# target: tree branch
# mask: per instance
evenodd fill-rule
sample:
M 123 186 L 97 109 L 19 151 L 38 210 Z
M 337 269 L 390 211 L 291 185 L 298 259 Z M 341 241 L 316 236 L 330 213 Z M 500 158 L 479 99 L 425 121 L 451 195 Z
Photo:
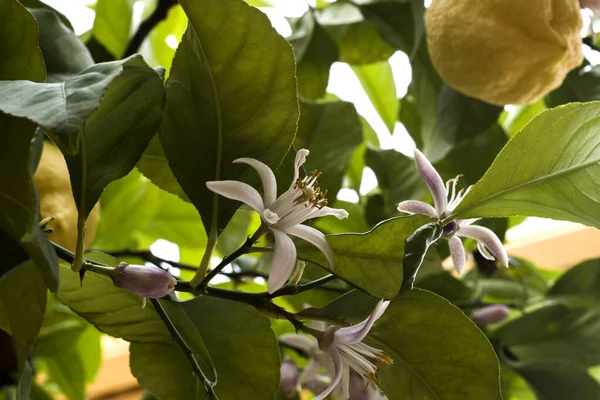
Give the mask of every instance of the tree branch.
M 166 18 L 171 7 L 177 4 L 177 0 L 159 0 L 156 8 L 151 15 L 140 24 L 134 35 L 130 40 L 122 58 L 125 58 L 134 54 L 139 50 L 144 40 L 153 28 Z
M 266 294 L 265 298 L 273 299 L 281 296 L 290 295 L 294 295 L 313 289 L 317 288 L 321 289 L 338 291 L 344 293 L 347 291 L 342 288 L 330 287 L 323 287 L 323 285 L 337 279 L 335 275 L 330 274 L 321 278 L 303 284 L 295 285 L 287 285 L 274 292 L 271 294 Z

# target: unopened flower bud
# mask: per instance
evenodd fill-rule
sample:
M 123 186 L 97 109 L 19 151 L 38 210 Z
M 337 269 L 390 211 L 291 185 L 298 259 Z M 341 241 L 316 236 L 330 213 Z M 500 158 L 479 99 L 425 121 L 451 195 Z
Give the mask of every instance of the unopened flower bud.
M 280 392 L 284 398 L 292 398 L 297 392 L 297 384 L 299 375 L 299 371 L 295 363 L 291 359 L 285 358 L 287 359 L 282 360 L 280 370 Z
M 151 266 L 131 265 L 121 262 L 115 269 L 115 274 L 113 279 L 115 286 L 122 288 L 145 298 L 159 298 L 165 296 L 173 291 L 177 282 L 175 278 L 167 272 L 156 266 Z
M 499 304 L 484 307 L 471 313 L 470 317 L 476 325 L 480 327 L 484 327 L 491 324 L 499 323 L 505 320 L 509 315 L 509 311 L 507 307 L 503 305 Z

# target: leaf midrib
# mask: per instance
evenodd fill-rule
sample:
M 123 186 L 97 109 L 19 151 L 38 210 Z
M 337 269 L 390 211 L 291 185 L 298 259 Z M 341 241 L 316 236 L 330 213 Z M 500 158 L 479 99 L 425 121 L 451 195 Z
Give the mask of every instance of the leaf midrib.
M 579 165 L 573 168 L 563 169 L 551 174 L 540 177 L 497 192 L 484 198 L 480 201 L 476 203 L 473 207 L 467 208 L 467 210 L 456 213 L 450 217 L 455 218 L 459 216 L 482 207 L 486 203 L 491 201 L 495 198 L 514 191 L 525 187 L 535 185 L 541 182 L 565 175 L 567 175 L 595 164 L 600 164 L 600 157 L 592 161 Z

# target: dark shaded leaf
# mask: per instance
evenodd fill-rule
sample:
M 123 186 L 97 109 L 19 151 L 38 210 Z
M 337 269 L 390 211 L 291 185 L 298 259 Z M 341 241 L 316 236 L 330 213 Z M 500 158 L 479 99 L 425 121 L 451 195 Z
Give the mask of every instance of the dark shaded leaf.
M 438 222 L 431 222 L 420 227 L 406 239 L 406 245 L 403 263 L 403 278 L 402 291 L 408 291 L 412 289 L 417 273 L 425 258 L 429 248 L 432 244 L 439 240 L 443 232 L 443 226 Z

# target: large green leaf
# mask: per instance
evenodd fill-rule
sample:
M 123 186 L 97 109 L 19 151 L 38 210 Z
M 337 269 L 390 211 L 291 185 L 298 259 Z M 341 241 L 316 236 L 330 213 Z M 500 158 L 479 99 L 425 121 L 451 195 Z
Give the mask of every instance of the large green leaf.
M 321 103 L 302 101 L 301 106 L 301 116 L 294 145 L 296 149 L 305 148 L 311 150 L 306 162 L 305 167 L 308 171 L 316 169 L 324 173 L 319 179 L 319 185 L 324 190 L 328 190 L 330 201 L 334 200 L 337 193 L 341 187 L 344 175 L 348 169 L 350 160 L 355 150 L 362 143 L 362 126 L 353 104 L 341 101 Z M 293 167 L 282 164 L 286 169 L 282 171 L 289 180 L 292 176 Z M 294 154 L 290 154 L 291 161 Z M 282 186 L 280 182 L 280 190 Z
M 538 400 L 562 400 L 566 399 L 589 400 L 597 400 L 600 392 L 600 384 L 589 375 L 586 370 L 579 365 L 553 360 L 554 361 L 521 362 L 510 363 L 512 368 L 525 379 L 535 393 Z
M 329 73 L 331 65 L 338 60 L 338 51 L 335 43 L 328 34 L 315 19 L 312 11 L 309 11 L 294 24 L 293 29 L 294 32 L 288 39 L 293 46 L 297 64 L 297 68 L 298 90 L 299 94 L 308 99 L 318 99 L 323 97 L 329 81 Z
M 218 382 L 215 390 L 220 400 L 234 400 L 242 398 L 255 399 L 273 398 L 279 384 L 279 352 L 276 339 L 272 331 L 268 320 L 251 306 L 243 304 L 205 296 L 201 296 L 180 304 L 202 337 L 214 361 L 218 376 Z M 137 377 L 142 385 L 148 388 L 160 398 L 181 399 L 190 399 L 190 393 L 195 393 L 195 384 L 191 369 L 187 365 L 179 352 L 171 346 L 147 344 L 142 345 L 134 344 L 131 348 L 131 366 L 133 374 Z M 199 395 L 203 394 L 201 387 Z
M 128 43 L 131 30 L 134 0 L 98 0 L 95 7 L 96 13 L 92 30 L 94 37 L 117 59 L 123 55 Z
M 506 347 L 522 361 L 555 360 L 564 360 L 580 365 L 594 366 L 600 363 L 600 315 L 597 310 L 585 309 L 573 309 L 561 304 L 557 304 L 536 310 L 510 322 L 499 329 L 495 334 Z
M 43 280 L 34 263 L 30 261 L 13 270 L 0 280 L 0 328 L 13 336 L 19 369 L 23 370 L 27 358 L 32 350 L 32 346 L 41 326 L 45 311 L 47 290 Z
M 38 24 L 40 33 L 39 40 L 39 45 L 43 55 L 49 82 L 61 82 L 93 65 L 94 61 L 88 50 L 73 31 L 67 27 L 55 12 L 42 8 L 31 10 Z
M 331 270 L 323 254 L 313 246 L 303 243 L 298 245 L 298 257 L 303 260 L 312 262 L 328 270 L 352 285 L 378 298 L 392 298 L 398 293 L 403 281 L 403 264 L 406 239 L 420 227 L 427 223 L 432 222 L 432 218 L 422 215 L 415 215 L 406 217 L 395 218 L 381 223 L 372 230 L 361 234 L 351 234 L 329 235 L 327 239 L 331 246 L 335 255 L 335 268 Z
M 600 258 L 586 261 L 571 268 L 555 282 L 553 286 L 549 288 L 546 294 L 548 299 L 567 302 L 570 306 L 589 305 L 597 306 L 600 301 Z
M 158 128 L 165 100 L 165 95 L 161 79 L 157 73 L 146 64 L 139 55 L 126 61 L 121 73 L 110 83 L 98 108 L 85 120 L 85 149 L 75 156 L 66 156 L 75 200 L 81 206 L 84 201 L 83 207 L 87 216 L 99 199 L 105 187 L 111 182 L 128 174 L 138 161 Z M 85 167 L 81 164 L 85 153 Z
M 430 246 L 440 239 L 443 232 L 442 225 L 438 222 L 431 222 L 420 227 L 406 239 L 405 253 L 403 263 L 403 276 L 402 291 L 408 291 L 412 289 L 418 272 L 426 257 Z
M 35 20 L 29 12 L 16 0 L 3 0 L 0 4 L 0 39 L 3 43 L 0 55 L 0 80 L 26 79 L 39 82 L 44 81 L 45 75 L 45 67 L 38 44 L 38 32 Z
M 565 78 L 561 86 L 548 94 L 545 98 L 546 103 L 548 107 L 553 107 L 572 102 L 584 102 L 596 100 L 600 100 L 600 66 L 591 66 L 589 62 L 585 61 L 581 66 L 571 71 Z
M 379 374 L 380 386 L 390 400 L 400 399 L 427 400 L 501 399 L 498 361 L 492 347 L 482 332 L 461 311 L 446 300 L 430 292 L 415 289 L 393 299 L 386 311 L 374 326 L 365 340 L 370 345 L 385 351 L 393 360 L 393 365 L 382 366 Z M 339 298 L 322 309 L 309 309 L 300 314 L 306 318 L 345 319 L 353 323 L 361 321 L 372 309 L 377 300 L 355 291 Z
M 525 215 L 567 220 L 600 227 L 600 187 L 598 179 L 600 172 L 600 136 L 596 135 L 599 121 L 600 103 L 592 102 L 584 104 L 575 103 L 543 112 L 535 118 L 520 132 L 512 138 L 500 153 L 486 174 L 473 188 L 454 211 L 453 216 L 462 219 L 476 217 L 496 217 Z
M 351 67 L 353 70 L 374 107 L 384 122 L 390 133 L 393 133 L 399 110 L 399 101 L 396 96 L 396 88 L 391 66 L 387 60 L 375 63 Z
M 8 114 L 19 117 L 24 117 L 43 127 L 65 154 L 76 154 L 79 150 L 79 137 L 89 116 L 96 109 L 106 90 L 112 81 L 126 70 L 140 68 L 144 63 L 139 56 L 133 56 L 128 59 L 94 65 L 61 83 L 36 83 L 24 80 L 0 81 L 0 89 L 4 95 L 0 97 L 0 110 Z
M 201 2 L 186 0 L 180 2 L 190 21 L 190 25 L 176 52 L 167 86 L 167 103 L 160 131 L 160 139 L 171 168 L 188 197 L 199 211 L 206 229 L 224 227 L 240 203 L 221 199 L 206 188 L 206 181 L 251 177 L 257 183 L 256 173 L 241 165 L 232 165 L 232 161 L 240 157 L 254 157 L 274 169 L 282 160 L 293 141 L 298 115 L 293 52 L 288 42 L 277 34 L 264 14 L 240 0 L 209 0 Z
M 149 56 L 145 50 L 144 55 L 151 66 L 162 66 L 169 72 L 175 51 L 167 42 L 167 38 L 173 35 L 179 43 L 187 27 L 188 19 L 180 5 L 176 4 L 169 9 L 166 19 L 157 24 L 155 28 L 148 34 L 150 47 Z

